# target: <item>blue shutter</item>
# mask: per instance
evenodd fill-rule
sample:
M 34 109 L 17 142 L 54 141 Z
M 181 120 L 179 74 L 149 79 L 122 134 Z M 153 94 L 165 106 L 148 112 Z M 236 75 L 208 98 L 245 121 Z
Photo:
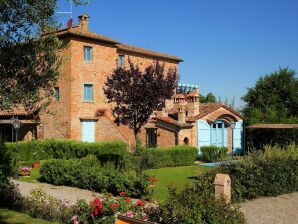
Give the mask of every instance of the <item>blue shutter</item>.
M 233 131 L 233 153 L 236 154 L 242 154 L 244 153 L 243 142 L 243 122 L 242 120 L 238 122 L 236 122 L 235 127 Z
M 94 142 L 95 128 L 95 122 L 93 121 L 82 121 L 82 141 L 85 142 Z
M 198 126 L 198 143 L 199 155 L 201 155 L 200 147 L 201 148 L 203 146 L 209 146 L 210 144 L 210 127 L 208 123 L 202 120 L 198 120 L 197 122 Z
M 224 146 L 227 147 L 228 147 L 228 130 L 225 124 L 224 130 L 224 134 L 223 138 L 224 136 L 224 140 L 223 143 L 224 141 Z

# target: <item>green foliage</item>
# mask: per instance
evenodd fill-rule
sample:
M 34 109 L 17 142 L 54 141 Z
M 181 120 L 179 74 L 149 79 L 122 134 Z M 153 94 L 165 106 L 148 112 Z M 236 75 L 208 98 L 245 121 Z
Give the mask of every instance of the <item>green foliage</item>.
M 215 200 L 214 197 L 213 191 L 206 189 L 201 189 L 200 187 L 194 184 L 186 187 L 180 191 L 174 188 L 171 189 L 170 197 L 165 202 L 161 204 L 159 208 L 155 208 L 149 209 L 148 213 L 150 220 L 157 222 L 161 224 L 181 224 L 179 223 L 188 224 L 212 224 L 229 223 L 233 224 L 240 223 L 244 223 L 244 216 L 236 205 L 227 204 L 222 200 Z
M 61 139 L 47 139 L 43 140 L 37 140 L 25 142 L 19 142 L 18 144 L 20 160 L 25 161 L 35 161 L 49 159 L 57 159 L 61 158 L 65 159 L 72 158 L 81 158 L 91 154 L 96 156 L 102 166 L 111 166 L 117 168 L 124 168 L 129 165 L 128 162 L 129 153 L 127 144 L 121 141 L 98 142 L 94 143 L 90 143 L 71 140 Z M 6 143 L 7 148 L 11 152 L 15 151 L 15 143 Z
M 248 91 L 246 95 L 241 98 L 246 102 L 246 105 L 243 112 L 249 124 L 258 123 L 297 123 L 298 120 L 297 115 L 298 117 L 298 79 L 296 76 L 296 72 L 287 68 L 280 68 L 279 70 L 270 74 L 260 78 L 256 83 L 254 87 L 248 89 Z
M 200 102 L 203 103 L 213 103 L 217 102 L 216 99 L 216 98 L 213 93 L 210 92 L 205 96 L 201 94 L 200 95 Z
M 149 148 L 144 152 L 146 155 L 146 161 L 144 162 L 147 169 L 151 169 L 167 167 L 183 166 L 192 165 L 197 158 L 197 148 L 195 147 L 184 145 L 176 145 L 178 146 L 164 147 L 153 148 Z
M 5 176 L 10 176 L 12 174 L 13 168 L 12 163 L 13 163 L 11 155 L 4 144 L 1 141 L 0 144 L 0 172 Z
M 151 182 L 147 180 L 147 176 L 143 174 L 136 176 L 127 172 L 123 172 L 119 170 L 109 169 L 103 168 L 98 165 L 98 159 L 94 156 L 90 155 L 81 159 L 71 159 L 67 160 L 63 159 L 58 159 L 50 160 L 42 166 L 40 171 L 41 175 L 41 180 L 55 185 L 64 185 L 93 190 L 97 192 L 108 192 L 114 194 L 118 194 L 124 190 L 130 197 L 140 198 L 149 194 L 148 186 Z
M 209 146 L 202 146 L 201 148 L 202 156 L 203 160 L 209 162 L 219 161 L 224 159 L 225 158 L 228 151 L 228 149 L 227 147 Z
M 296 145 L 290 145 L 285 148 L 273 147 L 266 147 L 264 152 L 260 151 L 255 152 L 243 158 L 243 160 L 236 163 L 232 163 L 224 164 L 217 168 L 213 171 L 208 173 L 204 176 L 198 178 L 197 182 L 203 185 L 207 189 L 212 186 L 216 173 L 224 173 L 230 176 L 232 183 L 232 201 L 240 201 L 244 199 L 253 199 L 262 196 L 274 196 L 294 192 L 298 190 L 298 149 Z

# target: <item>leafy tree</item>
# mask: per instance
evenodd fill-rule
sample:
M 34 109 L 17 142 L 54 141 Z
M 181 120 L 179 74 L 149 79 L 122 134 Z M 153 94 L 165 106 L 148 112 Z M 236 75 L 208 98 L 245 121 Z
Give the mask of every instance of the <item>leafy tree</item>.
M 200 95 L 200 102 L 203 103 L 212 103 L 216 102 L 216 98 L 213 93 L 210 92 L 205 96 L 201 94 Z
M 135 138 L 143 125 L 145 125 L 153 111 L 159 108 L 164 104 L 165 100 L 171 98 L 177 85 L 177 71 L 174 69 L 169 69 L 165 76 L 164 65 L 162 65 L 158 62 L 154 65 L 150 65 L 142 72 L 139 67 L 134 65 L 130 60 L 129 62 L 129 69 L 117 68 L 113 72 L 107 79 L 105 83 L 104 92 L 109 102 L 113 102 L 117 104 L 113 109 L 113 113 L 116 119 L 116 122 L 126 125 L 134 131 Z
M 279 70 L 263 77 L 259 78 L 256 83 L 254 87 L 248 88 L 248 91 L 246 95 L 241 98 L 246 104 L 243 111 L 245 116 L 247 120 L 250 124 L 257 123 L 279 123 L 283 122 L 290 123 L 298 123 L 298 79 L 296 76 L 296 72 L 287 68 L 280 68 Z
M 213 93 L 211 93 L 211 92 L 207 94 L 206 97 L 206 103 L 215 103 L 216 102 L 216 98 Z
M 0 0 L 0 110 L 5 109 L 10 109 L 17 106 L 23 106 L 28 112 L 35 110 L 48 103 L 48 99 L 53 93 L 53 87 L 57 80 L 61 63 L 61 59 L 58 52 L 62 48 L 62 44 L 54 34 L 42 35 L 42 33 L 53 31 L 53 28 L 57 28 L 54 16 L 57 0 L 4 0 Z M 86 4 L 86 1 L 75 0 L 75 4 Z

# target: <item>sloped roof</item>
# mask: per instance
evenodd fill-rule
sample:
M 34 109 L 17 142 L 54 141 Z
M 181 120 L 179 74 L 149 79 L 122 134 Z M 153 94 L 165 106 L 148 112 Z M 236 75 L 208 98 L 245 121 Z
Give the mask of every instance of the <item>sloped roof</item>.
M 6 110 L 0 111 L 0 116 L 26 116 L 31 115 L 24 110 L 22 109 L 13 109 L 11 110 Z
M 77 26 L 70 28 L 68 28 L 56 31 L 57 36 L 61 37 L 66 36 L 73 36 L 82 37 L 88 39 L 96 40 L 110 43 L 114 44 L 118 44 L 119 42 L 109 37 L 99 34 L 90 31 L 86 31 L 81 29 Z
M 112 38 L 99 34 L 89 31 L 83 30 L 78 26 L 74 26 L 74 27 L 62 29 L 55 32 L 49 33 L 48 34 L 51 34 L 55 33 L 56 35 L 60 37 L 69 36 L 74 36 L 83 38 L 90 39 L 97 41 L 101 41 L 113 44 L 120 50 L 150 56 L 155 57 L 158 59 L 166 59 L 181 62 L 184 60 L 179 57 L 170 55 L 151 50 L 138 47 L 131 45 L 124 44 Z
M 121 50 L 135 53 L 139 53 L 140 54 L 152 56 L 160 58 L 169 59 L 180 62 L 184 61 L 181 58 L 174 56 L 158 52 L 142 48 L 141 48 L 134 46 L 120 43 L 120 44 L 117 45 L 118 49 Z

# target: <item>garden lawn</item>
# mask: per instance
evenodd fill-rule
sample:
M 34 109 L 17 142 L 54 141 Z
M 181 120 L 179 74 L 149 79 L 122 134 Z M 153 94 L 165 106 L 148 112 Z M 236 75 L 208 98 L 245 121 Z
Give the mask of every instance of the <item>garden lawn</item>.
M 58 222 L 52 222 L 40 219 L 30 217 L 28 214 L 18 212 L 14 211 L 8 209 L 0 208 L 0 223 L 3 224 L 43 224 L 58 224 Z
M 153 199 L 155 199 L 159 201 L 163 201 L 167 199 L 169 193 L 168 190 L 168 186 L 172 186 L 174 185 L 178 187 L 182 187 L 183 186 L 191 181 L 193 177 L 204 174 L 206 171 L 212 169 L 212 168 L 195 165 L 190 166 L 172 167 L 171 167 L 156 169 L 145 170 L 147 174 L 154 177 L 158 180 L 155 186 L 154 185 Z
M 31 175 L 29 176 L 19 176 L 19 180 L 21 181 L 33 183 L 39 182 L 39 180 L 37 180 L 41 177 L 40 173 L 40 169 L 41 167 L 37 168 L 33 168 L 31 171 Z M 44 160 L 40 161 L 41 165 L 43 165 L 46 161 L 47 160 Z

